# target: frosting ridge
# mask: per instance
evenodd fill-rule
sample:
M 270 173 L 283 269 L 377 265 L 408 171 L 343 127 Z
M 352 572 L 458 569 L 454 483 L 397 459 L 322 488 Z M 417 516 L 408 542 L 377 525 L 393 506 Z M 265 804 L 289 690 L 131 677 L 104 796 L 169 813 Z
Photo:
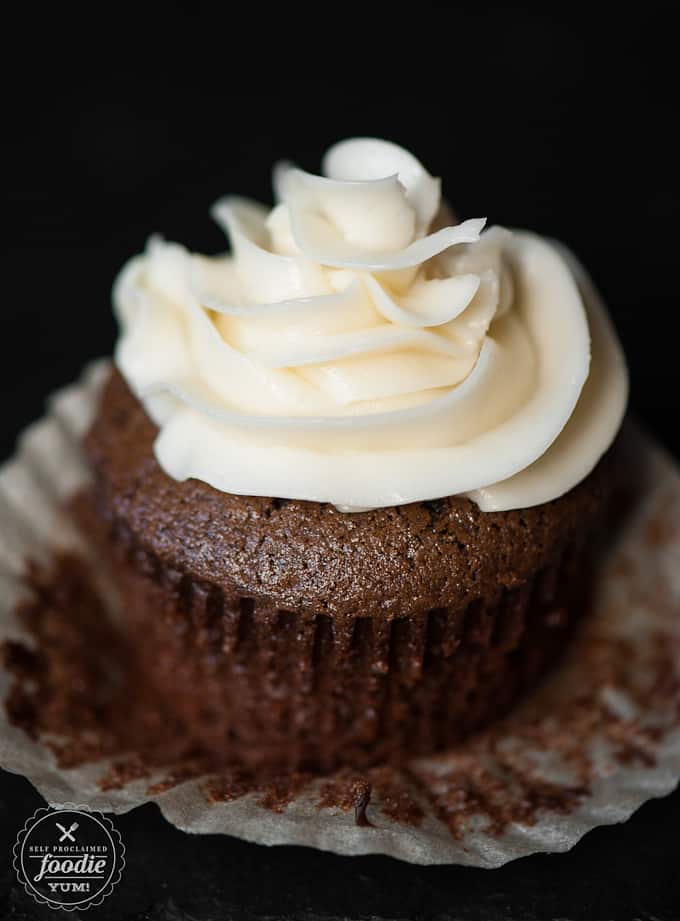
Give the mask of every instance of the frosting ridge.
M 440 185 L 411 154 L 388 142 L 357 138 L 337 144 L 324 156 L 324 176 L 315 176 L 286 163 L 275 168 L 276 205 L 272 210 L 241 198 L 225 198 L 212 211 L 231 239 L 231 254 L 208 258 L 153 237 L 144 255 L 129 261 L 116 282 L 114 300 L 121 327 L 115 361 L 159 428 L 155 449 L 160 464 L 174 479 L 199 478 L 224 491 L 331 502 L 346 510 L 384 506 L 465 493 L 483 509 L 523 507 L 560 496 L 586 475 L 612 441 L 626 407 L 627 377 L 621 349 L 594 290 L 572 257 L 534 234 L 484 226 L 484 218 L 455 223 L 440 198 Z

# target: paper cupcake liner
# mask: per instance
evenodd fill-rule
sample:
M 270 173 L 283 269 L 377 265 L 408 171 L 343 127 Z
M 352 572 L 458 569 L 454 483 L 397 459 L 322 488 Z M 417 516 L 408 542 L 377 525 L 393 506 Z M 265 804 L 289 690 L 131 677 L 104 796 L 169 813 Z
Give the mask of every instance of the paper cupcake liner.
M 0 765 L 27 777 L 48 801 L 86 800 L 92 809 L 121 813 L 151 799 L 157 803 L 168 820 L 184 831 L 229 834 L 264 844 L 301 844 L 344 854 L 383 853 L 419 864 L 454 863 L 492 867 L 533 852 L 568 850 L 590 828 L 625 820 L 643 801 L 669 793 L 680 779 L 680 478 L 671 460 L 648 437 L 628 423 L 624 436 L 627 464 L 636 496 L 599 573 L 593 614 L 584 619 L 558 670 L 496 726 L 438 755 L 412 761 L 404 768 L 380 767 L 322 777 L 299 776 L 264 785 L 248 781 L 234 772 L 170 780 L 162 770 L 120 785 L 120 789 L 103 789 L 116 768 L 110 759 L 70 769 L 59 768 L 51 749 L 10 723 L 4 706 L 0 708 Z M 78 383 L 53 396 L 46 417 L 23 433 L 16 456 L 0 470 L 0 639 L 32 643 L 15 611 L 27 593 L 26 560 L 47 564 L 58 550 L 88 557 L 90 552 L 66 510 L 65 501 L 89 483 L 79 444 L 94 415 L 98 394 L 110 364 L 104 360 L 90 367 Z M 12 686 L 12 674 L 0 669 L 0 699 L 5 702 Z

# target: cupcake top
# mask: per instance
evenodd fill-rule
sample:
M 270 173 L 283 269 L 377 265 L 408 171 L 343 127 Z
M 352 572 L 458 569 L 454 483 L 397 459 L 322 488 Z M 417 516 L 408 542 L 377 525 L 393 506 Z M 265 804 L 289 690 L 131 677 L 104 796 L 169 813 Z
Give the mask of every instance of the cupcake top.
M 622 351 L 597 294 L 574 258 L 564 248 L 526 232 L 485 226 L 484 218 L 457 222 L 440 198 L 440 185 L 410 153 L 384 140 L 356 139 L 339 143 L 325 155 L 321 177 L 285 163 L 274 168 L 275 208 L 232 196 L 218 202 L 212 212 L 231 238 L 232 252 L 212 258 L 193 254 L 179 245 L 152 238 L 145 253 L 127 263 L 115 285 L 114 300 L 121 327 L 115 362 L 159 429 L 154 451 L 161 467 L 175 479 L 197 478 L 224 492 L 331 502 L 346 512 L 464 494 L 485 510 L 524 508 L 560 497 L 588 474 L 616 436 L 627 400 L 627 376 Z

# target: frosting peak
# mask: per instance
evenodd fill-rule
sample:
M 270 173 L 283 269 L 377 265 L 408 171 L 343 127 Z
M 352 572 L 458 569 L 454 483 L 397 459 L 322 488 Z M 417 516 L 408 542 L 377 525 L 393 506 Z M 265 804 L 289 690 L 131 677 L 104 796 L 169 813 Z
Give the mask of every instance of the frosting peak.
M 286 163 L 274 168 L 277 203 L 273 209 L 234 196 L 217 202 L 212 212 L 232 241 L 229 255 L 207 258 L 152 237 L 145 254 L 128 262 L 115 286 L 115 302 L 122 329 L 116 362 L 160 429 L 155 451 L 162 467 L 174 478 L 197 477 L 224 491 L 329 501 L 345 509 L 393 505 L 463 492 L 484 508 L 517 508 L 559 496 L 586 475 L 614 437 L 626 405 L 626 373 L 618 342 L 586 279 L 577 280 L 560 250 L 536 236 L 495 227 L 483 232 L 484 218 L 455 222 L 440 198 L 440 185 L 411 154 L 385 140 L 357 139 L 339 143 L 324 156 L 324 176 L 315 176 Z M 580 418 L 587 436 L 563 457 L 560 447 Z M 590 373 L 591 344 L 597 374 Z

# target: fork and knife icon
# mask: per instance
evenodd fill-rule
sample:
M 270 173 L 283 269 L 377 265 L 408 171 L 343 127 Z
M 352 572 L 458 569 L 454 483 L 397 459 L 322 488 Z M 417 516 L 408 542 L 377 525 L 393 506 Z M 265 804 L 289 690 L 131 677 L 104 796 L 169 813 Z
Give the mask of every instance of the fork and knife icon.
M 59 843 L 60 843 L 66 840 L 69 840 L 75 843 L 75 838 L 72 833 L 79 827 L 77 822 L 74 822 L 68 830 L 62 825 L 56 821 L 56 827 L 63 833 L 59 839 Z

